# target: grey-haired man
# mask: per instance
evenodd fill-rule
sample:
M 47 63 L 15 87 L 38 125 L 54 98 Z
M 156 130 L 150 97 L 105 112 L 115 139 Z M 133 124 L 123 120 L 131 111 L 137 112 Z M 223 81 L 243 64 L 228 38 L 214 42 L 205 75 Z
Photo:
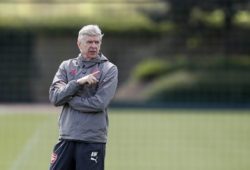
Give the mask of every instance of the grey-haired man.
M 77 42 L 80 52 L 80 54 L 75 58 L 63 61 L 55 75 L 55 76 L 49 90 L 49 100 L 56 106 L 63 106 L 59 121 L 59 141 L 55 146 L 51 157 L 50 170 L 103 170 L 104 168 L 105 148 L 107 140 L 108 118 L 107 108 L 115 93 L 117 87 L 118 77 L 118 68 L 108 60 L 100 51 L 103 35 L 100 29 L 97 25 L 88 25 L 83 27 L 79 32 Z

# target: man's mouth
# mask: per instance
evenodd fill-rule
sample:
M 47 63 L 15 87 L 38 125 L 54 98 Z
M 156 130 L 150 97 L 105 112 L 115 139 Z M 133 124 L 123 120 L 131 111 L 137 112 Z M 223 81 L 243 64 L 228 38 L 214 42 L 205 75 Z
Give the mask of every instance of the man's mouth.
M 94 50 L 89 50 L 90 53 L 96 53 L 98 51 Z
M 95 51 L 89 51 L 90 54 L 95 54 L 97 52 Z

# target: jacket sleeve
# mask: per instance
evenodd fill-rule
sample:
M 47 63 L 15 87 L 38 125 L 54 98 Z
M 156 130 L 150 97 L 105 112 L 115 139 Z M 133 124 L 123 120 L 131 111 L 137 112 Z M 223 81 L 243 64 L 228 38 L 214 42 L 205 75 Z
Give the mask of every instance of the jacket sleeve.
M 106 109 L 113 97 L 114 97 L 117 86 L 118 80 L 118 70 L 116 66 L 113 66 L 105 75 L 103 81 L 100 82 L 98 87 L 97 91 L 94 96 L 88 97 L 87 98 L 85 97 L 76 96 L 72 97 L 70 101 L 68 102 L 70 106 L 74 109 L 82 112 L 95 113 L 101 112 L 105 109 Z
M 66 104 L 78 90 L 80 86 L 76 81 L 77 80 L 73 80 L 68 82 L 66 69 L 65 67 L 66 63 L 64 61 L 60 66 L 54 77 L 54 78 L 49 90 L 49 98 L 50 102 L 54 104 L 56 106 L 60 106 Z

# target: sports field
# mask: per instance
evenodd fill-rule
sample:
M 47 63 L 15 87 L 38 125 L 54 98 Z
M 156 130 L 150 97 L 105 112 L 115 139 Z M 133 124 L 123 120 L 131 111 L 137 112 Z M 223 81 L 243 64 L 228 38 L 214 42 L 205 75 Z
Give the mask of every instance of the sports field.
M 110 109 L 110 116 L 109 139 L 107 147 L 106 162 L 106 169 L 109 170 L 250 170 L 250 110 L 204 110 L 166 109 L 162 110 L 158 109 Z M 57 110 L 49 109 L 25 109 L 9 110 L 0 108 L 0 170 L 44 170 L 48 169 L 51 151 L 57 140 Z

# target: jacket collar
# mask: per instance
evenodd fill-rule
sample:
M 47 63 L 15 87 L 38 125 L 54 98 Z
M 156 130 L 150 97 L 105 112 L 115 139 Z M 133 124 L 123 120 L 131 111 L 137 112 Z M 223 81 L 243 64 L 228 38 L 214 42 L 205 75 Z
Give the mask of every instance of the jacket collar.
M 95 59 L 89 60 L 85 60 L 83 56 L 80 54 L 78 55 L 77 60 L 79 64 L 80 67 L 81 65 L 81 68 L 85 68 L 83 67 L 89 68 L 97 64 L 103 63 L 104 62 L 109 60 L 104 56 L 104 55 L 100 53 Z

